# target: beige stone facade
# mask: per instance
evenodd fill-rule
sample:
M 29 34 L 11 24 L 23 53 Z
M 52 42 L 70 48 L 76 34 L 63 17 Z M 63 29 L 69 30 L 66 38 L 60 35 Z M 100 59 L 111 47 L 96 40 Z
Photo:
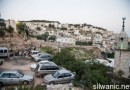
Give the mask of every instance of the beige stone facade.
M 115 50 L 115 61 L 114 66 L 116 74 L 119 70 L 122 70 L 124 73 L 123 77 L 129 78 L 128 77 L 130 74 L 130 70 L 129 69 L 130 65 L 129 67 L 130 63 L 129 65 L 130 59 L 130 51 L 126 50 Z

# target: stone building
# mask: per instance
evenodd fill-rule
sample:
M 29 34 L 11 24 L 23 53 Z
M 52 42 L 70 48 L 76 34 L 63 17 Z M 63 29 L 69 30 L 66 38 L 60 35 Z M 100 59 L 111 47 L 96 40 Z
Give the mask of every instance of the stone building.
M 123 27 L 121 32 L 120 33 L 117 37 L 116 40 L 115 55 L 115 61 L 114 65 L 115 73 L 118 74 L 116 73 L 120 70 L 122 70 L 124 73 L 123 77 L 128 78 L 128 77 L 130 74 L 130 52 L 128 44 L 129 39 L 127 34 L 124 29 L 124 22 L 125 18 L 123 18 L 123 26 L 121 27 Z
M 1 18 L 0 19 L 0 29 L 5 30 L 3 29 L 7 29 L 6 28 L 5 20 Z

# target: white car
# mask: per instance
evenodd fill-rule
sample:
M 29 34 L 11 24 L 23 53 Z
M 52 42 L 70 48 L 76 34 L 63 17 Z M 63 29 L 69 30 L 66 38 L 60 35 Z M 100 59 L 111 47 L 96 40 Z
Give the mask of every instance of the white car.
M 29 67 L 33 70 L 35 70 L 37 65 L 40 64 L 54 64 L 56 63 L 46 60 L 45 61 L 41 61 L 35 64 L 33 64 Z
M 31 55 L 32 59 L 34 59 L 34 58 L 39 56 L 45 53 L 40 53 L 40 52 L 34 55 Z
M 39 53 L 41 52 L 37 50 L 31 50 L 31 56 L 32 58 L 36 56 L 37 56 L 38 52 Z

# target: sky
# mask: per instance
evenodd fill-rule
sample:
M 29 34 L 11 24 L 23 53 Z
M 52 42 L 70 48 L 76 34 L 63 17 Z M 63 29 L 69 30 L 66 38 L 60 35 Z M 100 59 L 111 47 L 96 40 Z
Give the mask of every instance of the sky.
M 35 19 L 42 20 L 46 20 L 59 21 L 62 23 L 74 23 L 72 24 L 79 23 L 85 23 L 100 27 L 107 29 L 116 33 L 119 33 L 122 29 L 122 17 L 126 17 L 125 24 L 125 30 L 128 34 L 130 38 L 130 0 L 0 0 L 0 8 L 1 18 L 7 19 L 22 20 L 37 20 Z

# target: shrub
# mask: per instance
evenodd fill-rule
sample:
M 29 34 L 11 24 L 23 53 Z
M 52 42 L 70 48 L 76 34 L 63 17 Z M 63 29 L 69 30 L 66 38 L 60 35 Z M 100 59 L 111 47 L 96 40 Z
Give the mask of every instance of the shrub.
M 54 55 L 55 54 L 55 50 L 51 47 L 50 46 L 47 46 L 39 48 L 41 49 L 41 51 Z
M 73 71 L 71 72 L 76 72 L 76 76 L 74 81 L 74 85 L 83 87 L 92 89 L 92 85 L 95 84 L 99 83 L 103 84 L 107 84 L 109 83 L 108 80 L 106 73 L 108 72 L 112 72 L 112 70 L 108 67 L 104 66 L 103 64 L 97 63 L 92 63 L 94 64 L 89 63 L 85 64 L 84 62 L 79 59 L 76 59 L 74 55 L 73 54 L 72 52 L 71 54 L 71 50 L 74 50 L 71 48 L 64 48 L 66 49 L 62 49 L 60 53 L 59 52 L 55 54 L 57 55 L 54 56 L 54 62 L 57 63 L 57 64 L 62 66 L 69 70 Z
M 80 45 L 91 46 L 92 44 L 92 42 L 88 42 L 84 41 L 85 42 L 77 41 L 76 40 L 76 45 Z

